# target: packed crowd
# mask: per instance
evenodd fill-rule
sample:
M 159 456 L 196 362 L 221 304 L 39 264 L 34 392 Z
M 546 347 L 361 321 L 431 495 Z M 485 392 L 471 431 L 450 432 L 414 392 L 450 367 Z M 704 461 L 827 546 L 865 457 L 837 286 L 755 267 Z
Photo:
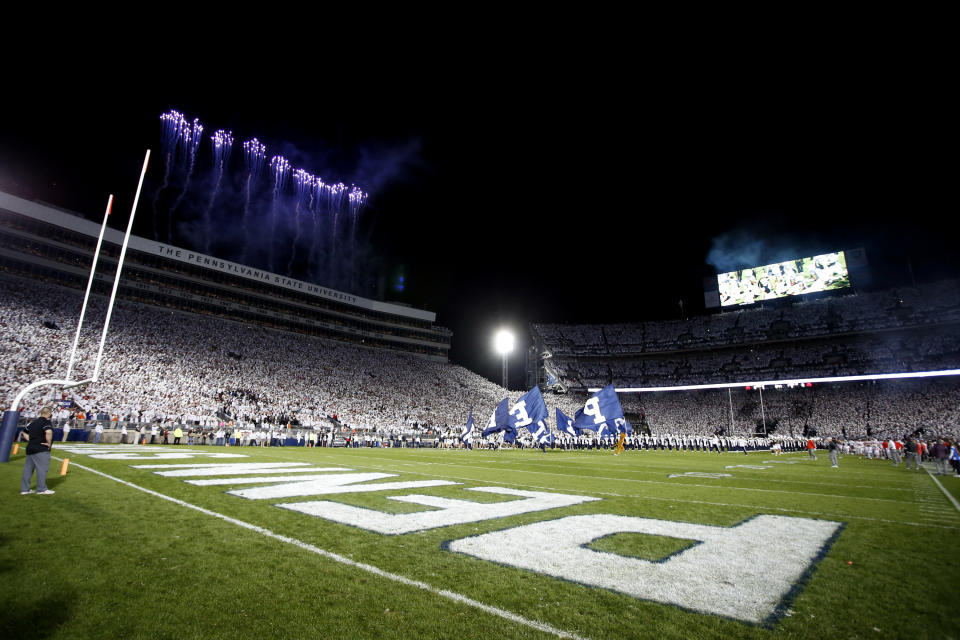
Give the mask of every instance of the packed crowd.
M 480 428 L 503 396 L 518 397 L 460 366 L 148 306 L 119 302 L 114 312 L 99 382 L 64 392 L 58 388 L 44 388 L 28 396 L 22 409 L 28 417 L 46 402 L 62 405 L 55 419 L 79 427 L 78 422 L 155 423 L 171 432 L 181 423 L 187 435 L 221 429 L 261 432 L 292 425 L 287 434 L 338 431 L 361 435 L 354 443 L 413 442 L 415 437 L 441 433 L 453 438 L 462 428 L 471 409 Z M 748 435 L 766 430 L 784 437 L 800 437 L 806 429 L 850 439 L 900 437 L 921 427 L 931 434 L 956 435 L 960 421 L 960 383 L 917 380 L 764 390 L 762 407 L 758 390 L 620 394 L 624 410 L 639 432 L 661 437 L 708 436 L 722 429 L 729 435 Z M 0 324 L 5 338 L 0 345 L 0 397 L 7 405 L 20 390 L 40 378 L 63 378 L 82 297 L 73 290 L 6 276 L 0 280 Z M 99 342 L 105 302 L 92 300 L 77 359 L 75 380 L 90 376 Z M 547 395 L 550 416 L 556 406 L 571 417 L 586 399 L 582 394 Z M 944 344 L 956 343 L 947 335 Z
M 722 429 L 731 434 L 768 432 L 787 437 L 806 436 L 811 430 L 822 437 L 838 437 L 843 439 L 902 438 L 920 429 L 931 436 L 960 436 L 960 383 L 952 379 L 935 380 L 908 380 L 816 385 L 812 387 L 766 387 L 762 389 L 704 390 L 623 395 L 622 405 L 628 413 L 642 416 L 652 432 L 686 435 L 709 433 Z
M 170 421 L 213 427 L 226 420 L 247 426 L 286 423 L 313 429 L 334 423 L 359 430 L 378 429 L 388 433 L 409 433 L 465 422 L 470 407 L 494 407 L 508 392 L 460 366 L 384 351 L 121 301 L 114 309 L 99 382 L 64 394 L 74 405 L 72 410 L 116 415 L 123 421 L 163 422 Z M 0 279 L 0 323 L 5 339 L 0 345 L 0 396 L 8 404 L 22 388 L 41 378 L 64 377 L 82 299 L 78 291 L 6 276 Z M 105 300 L 93 299 L 88 310 L 73 379 L 91 376 L 105 313 Z M 62 400 L 60 389 L 47 388 L 30 395 L 22 408 L 27 416 L 45 403 Z
M 795 302 L 788 309 L 770 308 L 749 308 L 683 320 L 600 325 L 581 324 L 569 325 L 538 323 L 533 327 L 554 355 L 581 357 L 666 352 L 694 349 L 714 349 L 758 342 L 815 338 L 833 335 L 948 324 L 960 321 L 960 281 L 949 280 L 921 286 Z
M 743 349 L 647 355 L 642 357 L 596 358 L 571 358 L 554 355 L 549 365 L 559 378 L 560 382 L 569 388 L 602 387 L 614 380 L 618 386 L 639 387 L 686 385 L 722 382 L 755 381 L 896 372 L 929 371 L 956 368 L 960 362 L 960 338 L 952 328 L 919 328 L 898 333 L 881 333 L 858 336 L 855 340 L 832 338 L 791 343 L 759 343 Z

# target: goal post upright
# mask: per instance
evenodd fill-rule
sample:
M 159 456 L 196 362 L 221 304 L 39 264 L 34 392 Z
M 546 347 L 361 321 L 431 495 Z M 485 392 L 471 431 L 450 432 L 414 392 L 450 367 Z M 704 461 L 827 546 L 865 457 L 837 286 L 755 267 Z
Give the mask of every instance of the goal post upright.
M 118 262 L 116 273 L 106 315 L 92 380 L 98 381 L 103 351 L 110 322 L 123 266 L 135 215 L 144 179 L 150 156 L 150 150 L 148 149 L 145 156 L 142 170 L 132 207 Z
M 19 405 L 29 392 L 42 386 L 54 386 L 73 387 L 97 381 L 107 334 L 127 248 L 150 156 L 149 148 L 145 156 L 118 262 L 94 370 L 93 377 L 81 381 L 69 380 L 88 299 L 92 286 L 99 251 L 114 197 L 110 196 L 91 270 L 90 278 L 73 347 L 71 351 L 67 379 L 56 379 L 40 380 L 32 383 L 19 392 L 8 410 L 4 411 L 0 431 L 0 463 L 9 462 L 11 448 L 19 420 Z
M 66 375 L 66 379 L 70 380 L 80 336 L 85 314 L 95 275 L 95 271 L 98 261 L 103 239 L 107 224 L 107 220 L 111 212 L 113 200 L 112 193 L 109 197 L 103 221 L 94 254 L 87 287 L 82 306 L 75 336 L 71 351 Z

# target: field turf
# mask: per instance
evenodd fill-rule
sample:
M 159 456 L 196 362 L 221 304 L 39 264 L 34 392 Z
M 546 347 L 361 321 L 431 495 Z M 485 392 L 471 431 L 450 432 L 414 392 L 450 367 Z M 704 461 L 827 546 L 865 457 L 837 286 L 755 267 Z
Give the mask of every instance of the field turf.
M 60 461 L 54 459 L 48 483 L 55 496 L 19 495 L 22 450 L 0 469 L 0 638 L 289 639 L 318 638 L 684 638 L 960 638 L 960 513 L 926 470 L 908 472 L 889 463 L 845 456 L 834 470 L 824 452 L 813 462 L 805 454 L 657 452 L 584 452 L 186 447 L 125 447 L 146 460 L 104 459 L 90 455 L 120 451 L 116 445 L 69 447 L 57 443 L 53 456 L 72 460 L 67 476 L 59 477 Z M 449 542 L 572 515 L 608 514 L 729 528 L 766 514 L 841 523 L 836 533 L 780 601 L 776 614 L 755 623 L 655 601 L 511 566 L 511 547 L 502 548 L 502 560 L 490 561 L 448 550 Z M 272 484 L 263 482 L 199 486 L 132 465 L 294 462 L 395 475 L 374 483 L 445 479 L 459 485 L 260 500 L 227 495 L 226 491 Z M 393 514 L 426 511 L 429 507 L 388 498 L 414 493 L 490 504 L 518 498 L 464 490 L 472 487 L 495 487 L 598 498 L 570 506 L 389 536 L 275 506 L 284 503 L 325 500 Z M 662 562 L 696 546 L 697 540 L 619 532 L 586 544 L 614 567 L 628 557 Z M 773 565 L 789 560 L 785 539 L 753 539 Z M 248 455 L 244 458 L 151 459 L 154 455 L 188 451 Z M 960 478 L 938 479 L 959 500 Z M 737 601 L 737 584 L 722 596 Z

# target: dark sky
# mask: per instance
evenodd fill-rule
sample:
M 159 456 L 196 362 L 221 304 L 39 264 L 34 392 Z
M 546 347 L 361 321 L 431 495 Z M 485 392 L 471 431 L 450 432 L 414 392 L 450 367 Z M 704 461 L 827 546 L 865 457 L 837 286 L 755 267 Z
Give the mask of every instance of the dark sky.
M 680 78 L 666 84 L 624 83 L 614 89 L 580 82 L 469 81 L 422 90 L 391 82 L 326 94 L 306 90 L 286 93 L 175 88 L 105 89 L 21 86 L 20 99 L 5 105 L 7 127 L 0 131 L 0 188 L 67 208 L 99 221 L 108 192 L 115 193 L 125 221 L 145 148 L 155 152 L 138 218 L 138 234 L 151 237 L 149 197 L 162 178 L 160 114 L 172 108 L 203 121 L 207 135 L 220 127 L 234 131 L 234 162 L 240 162 L 239 144 L 253 136 L 317 175 L 356 183 L 370 194 L 359 225 L 386 297 L 438 312 L 438 323 L 454 330 L 452 360 L 497 380 L 500 365 L 490 346 L 493 330 L 505 323 L 524 335 L 528 322 L 599 322 L 678 318 L 681 298 L 688 315 L 703 312 L 702 278 L 717 271 L 705 261 L 716 238 L 727 237 L 729 246 L 751 247 L 758 263 L 864 246 L 878 282 L 906 282 L 908 259 L 919 281 L 960 273 L 954 239 L 946 227 L 957 207 L 947 195 L 946 102 L 920 78 L 843 75 L 825 79 L 761 76 L 735 84 L 720 73 L 704 83 Z M 522 385 L 522 356 L 511 359 L 511 386 Z M 237 260 L 236 246 L 219 246 L 214 254 Z M 391 288 L 397 274 L 404 275 L 404 292 Z

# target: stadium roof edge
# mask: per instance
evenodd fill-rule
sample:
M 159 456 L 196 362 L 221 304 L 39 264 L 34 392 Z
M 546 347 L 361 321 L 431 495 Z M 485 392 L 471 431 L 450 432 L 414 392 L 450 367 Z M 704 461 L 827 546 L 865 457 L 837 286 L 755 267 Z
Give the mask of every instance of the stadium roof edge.
M 277 274 L 192 251 L 161 242 L 155 241 L 132 235 L 130 239 L 131 248 L 144 253 L 212 269 L 240 277 L 300 292 L 375 312 L 390 314 L 432 323 L 436 322 L 436 314 L 430 311 L 368 299 Z M 43 222 L 66 228 L 95 238 L 99 235 L 100 225 L 52 205 L 39 203 L 0 191 L 0 208 Z M 122 243 L 123 235 L 122 231 L 107 228 L 104 239 L 118 245 Z
M 861 375 L 795 379 L 789 380 L 761 381 L 749 381 L 730 383 L 722 383 L 660 387 L 632 388 L 614 388 L 617 393 L 636 393 L 666 391 L 674 391 L 708 389 L 719 389 L 749 387 L 763 387 L 775 385 L 797 385 L 811 383 L 847 382 L 930 377 L 953 376 L 960 375 L 960 369 L 952 369 L 950 370 Z M 592 393 L 599 391 L 599 387 L 586 389 Z

